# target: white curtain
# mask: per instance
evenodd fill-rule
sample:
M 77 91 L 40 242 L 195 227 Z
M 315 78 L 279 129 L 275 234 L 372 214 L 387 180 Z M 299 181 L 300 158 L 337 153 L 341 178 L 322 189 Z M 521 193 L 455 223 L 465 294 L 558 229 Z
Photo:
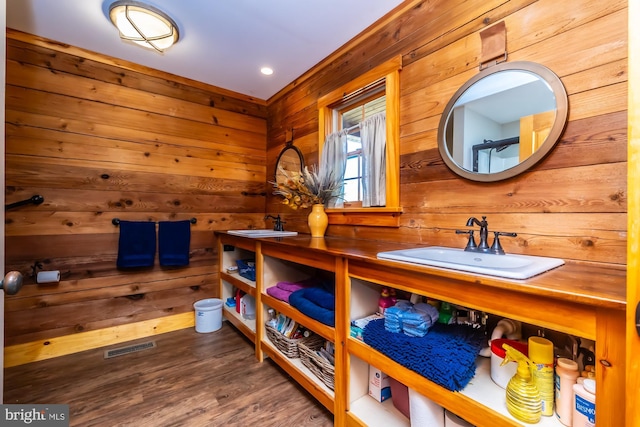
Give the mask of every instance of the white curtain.
M 374 115 L 364 120 L 360 125 L 363 156 L 363 207 L 382 206 L 386 206 L 386 116 L 384 112 Z
M 345 130 L 332 133 L 327 136 L 324 144 L 320 161 L 320 170 L 332 171 L 336 180 L 343 181 L 346 169 L 347 139 L 348 132 Z M 344 188 L 339 194 L 335 194 L 335 197 L 328 202 L 327 207 L 343 207 L 344 195 Z

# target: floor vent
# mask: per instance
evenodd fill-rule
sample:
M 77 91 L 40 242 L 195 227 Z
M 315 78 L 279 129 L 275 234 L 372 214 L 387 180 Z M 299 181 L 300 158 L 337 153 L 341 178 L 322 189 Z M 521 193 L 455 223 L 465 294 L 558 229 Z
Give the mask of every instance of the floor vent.
M 156 347 L 155 341 L 150 341 L 131 345 L 114 349 L 104 351 L 104 358 L 106 359 L 128 354 L 145 350 Z

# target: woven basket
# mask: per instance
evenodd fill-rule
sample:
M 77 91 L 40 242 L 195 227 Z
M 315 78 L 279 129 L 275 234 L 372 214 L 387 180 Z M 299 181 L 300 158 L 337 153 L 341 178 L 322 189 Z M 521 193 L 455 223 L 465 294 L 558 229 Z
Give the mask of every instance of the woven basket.
M 271 326 L 265 323 L 266 334 L 268 338 L 278 349 L 282 353 L 289 358 L 300 358 L 298 347 L 299 343 L 303 342 L 312 344 L 318 342 L 322 343 L 322 337 L 312 333 L 310 337 L 306 337 L 294 339 L 288 338 Z
M 316 351 L 323 347 L 324 341 L 307 342 L 303 342 L 298 344 L 301 362 L 317 376 L 326 386 L 334 391 L 335 368 L 332 364 L 322 357 L 315 353 Z

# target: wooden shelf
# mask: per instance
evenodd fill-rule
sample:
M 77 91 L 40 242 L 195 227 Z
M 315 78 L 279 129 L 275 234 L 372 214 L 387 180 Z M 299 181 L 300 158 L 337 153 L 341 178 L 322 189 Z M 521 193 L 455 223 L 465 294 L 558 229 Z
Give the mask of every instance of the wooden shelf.
M 235 311 L 235 307 L 230 308 L 223 304 L 223 314 L 226 319 L 237 328 L 245 335 L 255 344 L 256 340 L 256 321 L 252 320 L 244 319 L 240 314 Z
M 467 386 L 459 392 L 453 392 L 406 368 L 357 339 L 349 338 L 347 345 L 348 353 L 378 368 L 387 373 L 392 373 L 394 378 L 408 387 L 419 392 L 443 407 L 455 413 L 469 422 L 476 425 L 507 426 L 520 426 L 525 425 L 511 416 L 507 410 L 505 400 L 505 390 L 496 385 L 490 378 L 490 359 L 479 357 L 476 362 L 476 374 Z M 542 427 L 564 427 L 553 415 L 552 417 L 545 417 L 536 425 Z M 383 414 L 387 411 L 383 409 L 378 410 Z
M 334 411 L 334 400 L 335 398 L 334 391 L 329 388 L 306 367 L 299 358 L 292 359 L 287 357 L 275 347 L 267 337 L 261 343 L 262 350 L 282 368 L 297 382 L 318 400 L 322 404 L 333 413 Z
M 352 421 L 359 425 L 368 426 L 403 427 L 410 427 L 411 423 L 400 411 L 396 409 L 391 399 L 388 399 L 381 403 L 376 400 L 369 395 L 365 395 L 354 401 L 350 405 L 348 415 L 354 418 Z
M 261 302 L 290 318 L 292 318 L 297 322 L 309 329 L 320 335 L 327 340 L 335 343 L 335 332 L 334 328 L 317 321 L 305 315 L 290 305 L 285 302 L 272 297 L 267 294 L 261 294 Z
M 220 272 L 220 278 L 225 281 L 239 289 L 255 298 L 257 293 L 256 290 L 256 282 L 247 279 L 242 277 L 237 274 L 229 274 L 224 272 Z

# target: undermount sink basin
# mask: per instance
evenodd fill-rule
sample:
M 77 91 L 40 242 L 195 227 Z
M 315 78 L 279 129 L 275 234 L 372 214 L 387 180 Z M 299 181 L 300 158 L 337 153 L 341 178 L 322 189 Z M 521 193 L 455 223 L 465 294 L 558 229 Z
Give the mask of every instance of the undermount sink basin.
M 563 259 L 512 254 L 500 255 L 472 252 L 468 252 L 461 249 L 434 246 L 429 247 L 381 252 L 377 254 L 377 258 L 452 269 L 513 279 L 526 279 L 560 266 L 564 264 Z
M 242 236 L 247 237 L 258 238 L 271 237 L 275 237 L 296 236 L 298 233 L 294 231 L 277 231 L 270 229 L 248 229 L 244 230 L 229 230 L 228 233 L 230 234 Z

